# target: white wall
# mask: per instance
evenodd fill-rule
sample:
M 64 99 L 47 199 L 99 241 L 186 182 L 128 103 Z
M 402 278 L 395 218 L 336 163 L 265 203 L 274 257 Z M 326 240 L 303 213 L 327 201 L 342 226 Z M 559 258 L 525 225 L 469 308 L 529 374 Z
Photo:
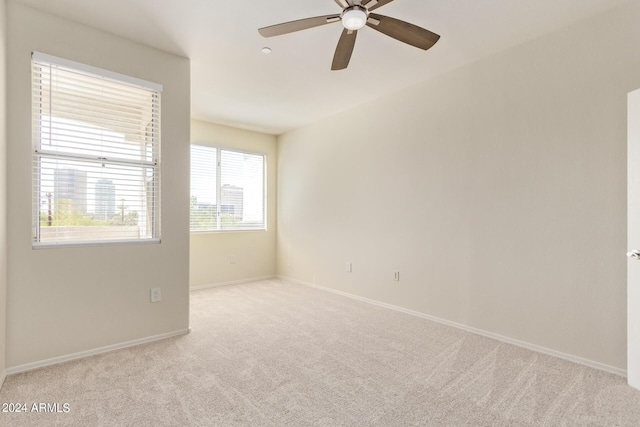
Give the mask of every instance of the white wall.
M 223 284 L 276 275 L 276 191 L 277 149 L 276 136 L 233 128 L 196 120 L 192 120 L 191 139 L 194 144 L 207 145 L 267 154 L 267 231 L 254 231 L 211 233 L 191 233 L 190 248 L 190 278 L 192 287 Z M 235 255 L 236 263 L 230 264 L 230 255 Z
M 626 94 L 640 87 L 640 2 L 632 2 L 617 10 L 534 41 L 279 138 L 278 211 L 278 274 L 414 310 L 621 369 L 626 368 L 626 258 Z M 393 282 L 393 270 L 401 271 L 401 282 Z M 346 273 L 343 265 L 353 261 L 353 273 Z
M 4 377 L 4 373 L 6 366 L 6 304 L 7 270 L 6 213 L 7 208 L 6 193 L 6 167 L 7 163 L 6 148 L 6 0 L 0 0 L 0 388 Z
M 188 60 L 128 41 L 103 32 L 9 1 L 8 6 L 8 130 L 8 221 L 8 273 L 7 366 L 12 367 L 152 336 L 186 330 L 188 326 L 188 223 L 189 171 L 190 111 L 190 65 Z M 38 51 L 164 84 L 162 103 L 162 156 L 161 160 L 162 244 L 157 244 L 35 250 L 31 249 L 31 114 L 30 53 Z M 162 302 L 154 304 L 149 303 L 151 287 L 162 287 Z

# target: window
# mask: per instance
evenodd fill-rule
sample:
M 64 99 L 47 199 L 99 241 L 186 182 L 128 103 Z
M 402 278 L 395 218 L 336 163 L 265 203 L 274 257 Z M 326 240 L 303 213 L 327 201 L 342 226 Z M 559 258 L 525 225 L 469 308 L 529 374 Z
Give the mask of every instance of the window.
M 67 244 L 144 241 L 160 241 L 159 211 L 160 201 L 160 85 L 35 52 L 32 57 L 33 139 L 33 247 Z
M 266 155 L 256 154 L 197 145 L 191 145 L 191 190 L 190 227 L 192 232 L 226 231 L 231 230 L 266 230 L 265 209 L 265 173 Z

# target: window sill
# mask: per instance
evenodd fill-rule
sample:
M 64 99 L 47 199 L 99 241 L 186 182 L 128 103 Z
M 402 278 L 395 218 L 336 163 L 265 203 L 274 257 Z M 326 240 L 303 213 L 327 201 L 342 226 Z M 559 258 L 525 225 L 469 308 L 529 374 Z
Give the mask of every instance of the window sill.
M 157 238 L 152 239 L 136 240 L 120 240 L 98 241 L 93 241 L 49 243 L 44 243 L 36 242 L 32 243 L 32 249 L 36 250 L 47 249 L 60 249 L 67 248 L 90 247 L 110 246 L 121 245 L 136 245 L 157 244 L 161 244 L 161 239 Z
M 215 234 L 238 233 L 262 232 L 264 232 L 268 231 L 266 228 L 264 229 L 250 229 L 244 230 L 240 229 L 236 230 L 216 230 L 194 231 L 190 231 L 190 234 L 194 235 Z

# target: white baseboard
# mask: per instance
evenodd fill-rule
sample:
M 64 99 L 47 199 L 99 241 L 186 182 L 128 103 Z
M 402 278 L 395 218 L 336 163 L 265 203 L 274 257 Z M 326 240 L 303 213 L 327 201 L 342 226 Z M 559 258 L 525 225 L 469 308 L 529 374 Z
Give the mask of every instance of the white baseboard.
M 274 275 L 266 276 L 250 278 L 243 279 L 232 281 L 215 283 L 211 284 L 194 286 L 190 287 L 190 291 L 193 291 L 218 287 L 247 283 L 259 281 L 264 280 L 270 280 L 278 277 Z
M 393 305 L 326 287 L 292 278 L 284 276 L 278 276 L 279 279 L 293 283 L 311 287 L 357 300 L 422 318 L 459 329 L 496 340 L 558 358 L 617 375 L 624 377 L 628 376 L 626 370 L 581 357 L 565 353 L 541 346 L 487 331 L 451 321 L 416 311 Z
M 189 333 L 190 329 L 185 329 L 167 333 L 129 341 L 71 354 L 29 363 L 8 368 L 5 371 L 5 375 L 10 375 L 24 372 L 69 361 L 83 358 L 122 349 L 148 343 Z

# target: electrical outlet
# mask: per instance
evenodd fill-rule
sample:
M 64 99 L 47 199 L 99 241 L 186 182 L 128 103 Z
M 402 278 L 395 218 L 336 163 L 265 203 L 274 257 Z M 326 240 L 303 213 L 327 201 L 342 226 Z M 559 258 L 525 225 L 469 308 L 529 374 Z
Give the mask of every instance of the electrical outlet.
M 161 288 L 151 288 L 151 302 L 153 303 L 161 301 Z
M 400 281 L 400 273 L 401 272 L 398 271 L 394 272 L 394 281 Z
M 236 262 L 236 257 L 235 255 L 231 255 L 230 258 L 230 264 L 235 264 Z
M 352 264 L 351 262 L 348 262 L 345 264 L 345 268 L 346 272 L 352 272 Z

